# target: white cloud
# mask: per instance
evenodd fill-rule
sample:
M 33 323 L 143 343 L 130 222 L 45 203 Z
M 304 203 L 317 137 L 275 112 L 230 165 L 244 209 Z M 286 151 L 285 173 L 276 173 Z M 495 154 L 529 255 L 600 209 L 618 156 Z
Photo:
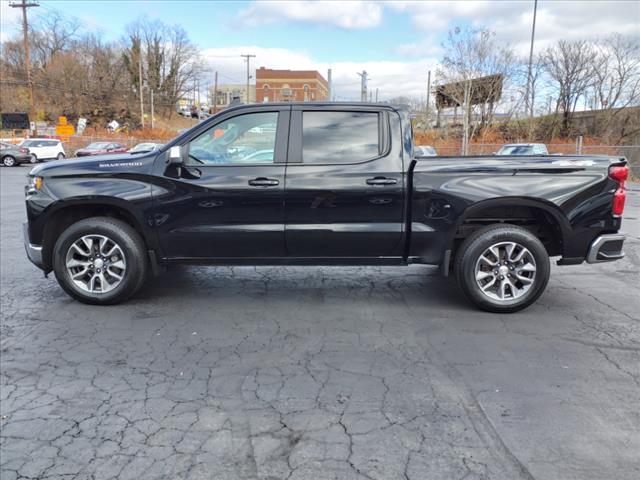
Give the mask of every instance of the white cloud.
M 478 28 L 487 28 L 496 32 L 496 40 L 503 45 L 511 45 L 520 55 L 528 52 L 531 32 L 534 1 L 432 1 L 428 2 L 408 1 L 392 1 L 385 4 L 389 10 L 407 12 L 411 17 L 413 25 L 418 31 L 423 30 L 432 35 L 445 32 L 457 24 L 467 22 Z M 596 0 L 581 2 L 569 0 L 539 0 L 538 5 L 536 27 L 536 50 L 541 50 L 558 40 L 602 36 L 617 33 L 632 35 L 640 35 L 640 2 L 620 0 Z
M 341 2 L 329 1 L 310 1 L 304 0 L 282 1 L 269 1 L 265 0 L 253 3 L 248 7 L 240 12 L 240 18 L 243 24 L 249 26 L 255 26 L 286 21 L 294 21 L 318 24 L 325 24 L 347 29 L 358 29 L 374 27 L 380 25 L 382 18 L 382 6 L 378 3 L 371 1 L 345 1 Z
M 265 48 L 250 45 L 234 47 L 207 49 L 202 52 L 202 59 L 215 70 L 225 74 L 219 77 L 219 83 L 244 83 L 246 79 L 246 65 L 240 55 L 244 53 L 253 53 L 257 57 L 252 59 L 251 74 L 261 66 L 278 69 L 309 69 L 318 70 L 326 79 L 328 67 L 332 69 L 332 75 L 335 97 L 339 100 L 360 100 L 360 78 L 356 72 L 367 71 L 369 76 L 369 89 L 375 97 L 375 89 L 379 88 L 379 99 L 383 100 L 402 95 L 419 98 L 421 92 L 426 92 L 427 70 L 435 70 L 436 59 L 418 59 L 410 61 L 337 62 L 333 63 L 317 62 L 305 52 L 278 48 Z

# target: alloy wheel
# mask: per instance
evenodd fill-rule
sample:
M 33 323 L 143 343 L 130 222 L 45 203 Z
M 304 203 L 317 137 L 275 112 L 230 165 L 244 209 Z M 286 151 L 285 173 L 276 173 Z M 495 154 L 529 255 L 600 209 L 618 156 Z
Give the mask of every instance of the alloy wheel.
M 536 275 L 536 264 L 534 256 L 525 246 L 515 242 L 501 242 L 492 245 L 483 252 L 477 260 L 474 273 L 477 284 L 483 294 L 495 301 L 502 302 L 508 302 L 522 297 L 533 285 Z
M 117 287 L 124 279 L 126 272 L 126 261 L 122 248 L 113 240 L 106 236 L 93 234 L 84 236 L 74 242 L 68 249 L 65 261 L 68 274 L 75 285 L 83 291 L 95 294 L 106 293 Z

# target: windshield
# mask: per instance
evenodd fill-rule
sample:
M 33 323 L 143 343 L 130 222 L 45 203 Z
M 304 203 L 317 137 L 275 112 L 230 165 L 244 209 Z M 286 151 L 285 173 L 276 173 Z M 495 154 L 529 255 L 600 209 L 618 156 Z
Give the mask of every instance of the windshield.
M 24 140 L 18 145 L 25 147 L 35 146 L 38 142 L 33 140 Z
M 505 145 L 498 151 L 498 155 L 529 155 L 533 154 L 533 147 L 528 145 Z
M 97 143 L 92 143 L 85 148 L 88 150 L 99 150 L 106 149 L 110 144 L 106 142 L 95 142 Z

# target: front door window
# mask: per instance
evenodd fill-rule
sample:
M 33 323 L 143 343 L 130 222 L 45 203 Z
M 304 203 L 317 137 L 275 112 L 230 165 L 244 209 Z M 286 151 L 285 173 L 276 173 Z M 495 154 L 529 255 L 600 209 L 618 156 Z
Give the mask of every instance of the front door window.
M 265 112 L 240 115 L 224 121 L 206 131 L 190 142 L 187 164 L 195 166 L 218 165 L 241 165 L 270 164 L 274 163 L 274 154 L 276 142 L 276 130 L 278 118 L 278 112 Z

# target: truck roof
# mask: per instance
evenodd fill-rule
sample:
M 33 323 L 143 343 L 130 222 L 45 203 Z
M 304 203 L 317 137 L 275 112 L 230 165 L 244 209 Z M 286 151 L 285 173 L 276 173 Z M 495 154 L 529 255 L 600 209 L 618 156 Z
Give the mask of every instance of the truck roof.
M 242 104 L 228 108 L 221 111 L 229 111 L 238 109 L 262 107 L 266 108 L 273 107 L 299 106 L 324 107 L 330 109 L 359 108 L 367 107 L 382 108 L 380 107 L 389 108 L 396 110 L 407 110 L 408 106 L 404 105 L 379 102 L 311 102 L 297 101 L 295 102 L 280 102 L 258 103 Z

